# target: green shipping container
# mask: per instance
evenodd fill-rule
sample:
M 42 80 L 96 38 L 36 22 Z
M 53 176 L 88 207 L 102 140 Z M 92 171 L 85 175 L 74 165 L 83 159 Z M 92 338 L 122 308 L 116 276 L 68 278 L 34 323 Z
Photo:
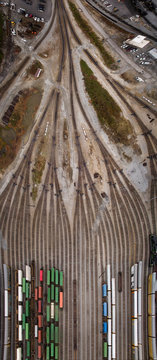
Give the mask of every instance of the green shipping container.
M 26 328 L 25 339 L 28 340 L 29 340 L 29 325 L 30 324 L 26 323 Z
M 30 296 L 30 285 L 27 281 L 26 283 L 26 298 L 28 299 Z
M 51 290 L 49 286 L 47 294 L 47 303 L 50 304 L 51 300 Z
M 50 274 L 51 276 L 50 270 L 47 270 L 47 284 L 49 287 L 50 283 Z
M 54 301 L 54 286 L 55 285 L 51 284 L 51 301 Z
M 26 316 L 23 312 L 22 317 L 22 329 L 25 330 Z
M 54 283 L 55 279 L 55 268 L 52 268 L 51 271 L 51 282 Z
M 63 271 L 60 271 L 60 286 L 63 287 Z
M 59 285 L 59 271 L 57 270 L 55 270 L 55 284 L 58 285 Z
M 51 343 L 51 358 L 54 357 L 55 352 L 54 349 L 54 343 Z
M 55 344 L 58 344 L 59 342 L 59 328 L 57 325 L 55 328 Z
M 51 323 L 51 329 L 50 327 L 51 331 L 51 341 L 54 341 L 54 334 L 55 328 L 54 323 Z M 52 355 L 51 354 L 51 356 L 52 356 Z
M 50 342 L 50 328 L 48 327 L 46 327 L 46 341 L 48 345 Z
M 55 322 L 58 322 L 59 320 L 59 306 L 57 305 L 55 305 Z
M 58 360 L 58 346 L 55 346 L 55 360 Z
M 46 360 L 49 360 L 50 358 L 50 347 L 48 345 L 46 348 Z
M 59 302 L 59 288 L 57 287 L 55 287 L 55 303 L 58 304 Z
M 30 304 L 29 300 L 26 300 L 26 317 L 29 317 L 30 315 Z
M 26 291 L 26 278 L 23 278 L 22 281 L 22 290 L 24 294 Z
M 30 341 L 27 341 L 26 346 L 26 352 L 28 357 L 30 357 Z
M 107 342 L 104 342 L 104 358 L 107 358 Z
M 46 308 L 46 316 L 47 322 L 50 322 L 50 305 L 47 305 Z

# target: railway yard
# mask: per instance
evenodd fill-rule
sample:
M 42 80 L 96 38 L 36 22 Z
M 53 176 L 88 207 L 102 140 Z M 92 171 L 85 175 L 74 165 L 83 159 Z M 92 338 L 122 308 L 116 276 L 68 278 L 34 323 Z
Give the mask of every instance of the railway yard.
M 120 17 L 116 23 L 96 11 L 95 2 L 54 0 L 46 9 L 52 9 L 38 20 L 34 12 L 38 5 L 36 1 L 30 17 L 31 5 L 27 3 L 28 17 L 18 11 L 18 4 L 23 3 L 15 0 L 7 31 L 11 31 L 14 44 L 21 49 L 14 59 L 4 59 L 1 67 L 8 65 L 1 73 L 0 98 L 0 246 L 0 359 L 5 360 L 23 359 L 88 360 L 114 359 L 121 360 L 142 360 L 157 359 L 156 342 L 156 295 L 157 211 L 157 114 L 156 59 L 152 57 L 156 48 L 156 33 L 145 28 L 145 33 L 138 31 L 136 26 L 131 27 L 131 22 L 120 25 Z M 139 34 L 148 38 L 144 49 L 132 44 Z M 28 23 L 31 30 L 31 37 L 24 33 Z M 21 16 L 24 23 L 22 37 L 20 33 Z M 4 12 L 11 11 L 6 5 Z

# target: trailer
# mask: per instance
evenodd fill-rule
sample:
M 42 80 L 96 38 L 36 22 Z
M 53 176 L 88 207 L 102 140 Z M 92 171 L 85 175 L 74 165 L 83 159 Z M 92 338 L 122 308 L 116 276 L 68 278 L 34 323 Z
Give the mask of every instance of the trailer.
M 60 287 L 63 287 L 63 271 L 60 271 Z
M 54 266 L 51 270 L 51 283 L 54 283 L 55 281 L 55 270 Z
M 27 265 L 26 266 L 26 281 L 31 282 L 31 267 Z
M 47 270 L 47 286 L 50 286 L 50 274 L 51 276 L 50 270 Z
M 23 276 L 22 270 L 18 270 L 18 285 L 22 286 L 22 274 Z
M 106 297 L 107 295 L 107 284 L 103 284 L 102 287 L 102 297 Z

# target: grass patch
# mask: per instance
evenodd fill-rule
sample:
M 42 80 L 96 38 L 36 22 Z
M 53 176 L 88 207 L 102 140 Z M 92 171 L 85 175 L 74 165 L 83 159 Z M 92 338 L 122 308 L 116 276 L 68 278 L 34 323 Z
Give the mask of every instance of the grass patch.
M 32 89 L 30 90 L 26 90 L 21 97 L 18 103 L 16 104 L 8 125 L 4 127 L 0 125 L 0 170 L 6 169 L 9 164 L 13 161 L 20 147 L 21 141 L 23 135 L 34 122 L 35 114 L 39 106 L 42 96 L 42 92 L 36 89 Z
M 85 85 L 86 90 L 91 100 L 92 105 L 93 105 L 98 117 L 99 121 L 101 125 L 109 136 L 111 137 L 114 142 L 118 143 L 118 142 L 123 144 L 128 145 L 132 143 L 134 139 L 133 130 L 131 125 L 129 121 L 124 118 L 121 114 L 121 109 L 114 100 L 109 94 L 101 85 L 97 80 L 92 71 L 85 62 L 86 61 L 81 60 L 80 63 L 82 72 L 84 77 Z
M 103 42 L 92 29 L 91 26 L 88 25 L 87 21 L 82 18 L 79 11 L 78 10 L 75 5 L 75 4 L 70 1 L 69 0 L 69 5 L 71 10 L 73 14 L 75 19 L 79 26 L 85 34 L 90 40 L 98 49 L 101 55 L 106 66 L 112 69 L 116 69 L 117 67 L 115 63 L 114 58 L 106 51 L 104 47 Z
M 30 66 L 27 72 L 27 74 L 33 75 L 33 77 L 38 69 L 39 68 L 43 70 L 43 67 L 40 61 L 37 60 L 33 62 L 31 66 L 31 68 Z
M 42 176 L 45 166 L 46 161 L 45 157 L 39 154 L 37 158 L 36 159 L 34 167 L 32 171 L 33 174 L 32 178 L 33 182 L 32 193 L 32 197 L 33 201 L 35 201 L 37 197 L 38 191 L 38 185 L 40 184 Z

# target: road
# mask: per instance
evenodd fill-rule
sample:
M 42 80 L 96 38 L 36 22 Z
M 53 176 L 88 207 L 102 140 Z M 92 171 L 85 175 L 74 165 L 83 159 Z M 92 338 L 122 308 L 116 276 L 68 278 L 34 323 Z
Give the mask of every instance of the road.
M 58 65 L 55 79 L 49 74 L 51 86 L 49 87 L 43 111 L 31 132 L 23 157 L 15 161 L 14 170 L 0 195 L 0 229 L 7 244 L 7 249 L 1 249 L 2 262 L 8 263 L 14 268 L 21 268 L 35 260 L 37 271 L 41 266 L 46 267 L 54 266 L 64 271 L 64 308 L 62 320 L 61 336 L 64 340 L 60 346 L 60 358 L 64 360 L 70 359 L 89 360 L 102 359 L 102 297 L 101 288 L 102 282 L 106 280 L 106 265 L 111 263 L 111 275 L 116 278 L 116 289 L 118 282 L 118 270 L 123 272 L 122 294 L 116 291 L 116 333 L 117 359 L 122 360 L 131 359 L 131 313 L 130 290 L 130 266 L 139 260 L 143 260 L 144 268 L 143 285 L 143 333 L 142 346 L 143 356 L 148 353 L 147 338 L 146 278 L 148 270 L 148 234 L 156 231 L 157 189 L 155 178 L 157 169 L 156 159 L 152 158 L 149 162 L 152 179 L 150 186 L 151 211 L 149 211 L 140 191 L 133 184 L 121 167 L 100 134 L 90 116 L 90 105 L 84 106 L 84 95 L 80 87 L 79 82 L 82 77 L 81 70 L 76 66 L 75 55 L 72 50 L 84 42 L 84 37 L 71 16 L 70 10 L 63 0 L 59 0 L 53 9 L 54 13 L 52 28 L 52 37 L 56 26 L 59 35 L 58 48 Z M 84 57 L 116 93 L 117 98 L 126 108 L 129 113 L 134 111 L 134 120 L 142 133 L 147 133 L 150 129 L 137 112 L 133 103 L 142 111 L 144 103 L 136 98 L 107 72 L 101 61 L 96 62 L 91 49 L 83 49 Z M 47 137 L 48 145 L 47 160 L 37 198 L 35 207 L 31 206 L 32 172 L 34 161 L 34 155 L 38 150 L 40 136 L 43 137 L 43 130 L 49 120 L 49 128 Z M 86 138 L 82 136 L 82 123 L 86 128 L 86 133 L 93 145 L 93 157 L 97 154 L 101 160 L 101 172 L 106 175 L 103 179 L 103 186 L 109 198 L 109 205 L 102 196 L 98 184 L 93 177 L 96 165 L 92 167 L 86 153 Z M 64 106 L 69 116 L 66 117 L 70 160 L 73 165 L 72 178 L 71 184 L 64 188 L 62 174 L 68 179 L 68 173 L 63 165 L 63 138 Z M 148 156 L 157 151 L 157 140 L 153 133 L 144 136 Z M 8 88 L 11 93 L 16 83 L 16 78 L 14 84 L 10 83 Z M 17 75 L 18 90 L 22 86 Z M 44 45 L 42 40 L 37 51 Z M 32 52 L 35 56 L 36 46 Z M 48 32 L 46 36 L 50 37 Z

